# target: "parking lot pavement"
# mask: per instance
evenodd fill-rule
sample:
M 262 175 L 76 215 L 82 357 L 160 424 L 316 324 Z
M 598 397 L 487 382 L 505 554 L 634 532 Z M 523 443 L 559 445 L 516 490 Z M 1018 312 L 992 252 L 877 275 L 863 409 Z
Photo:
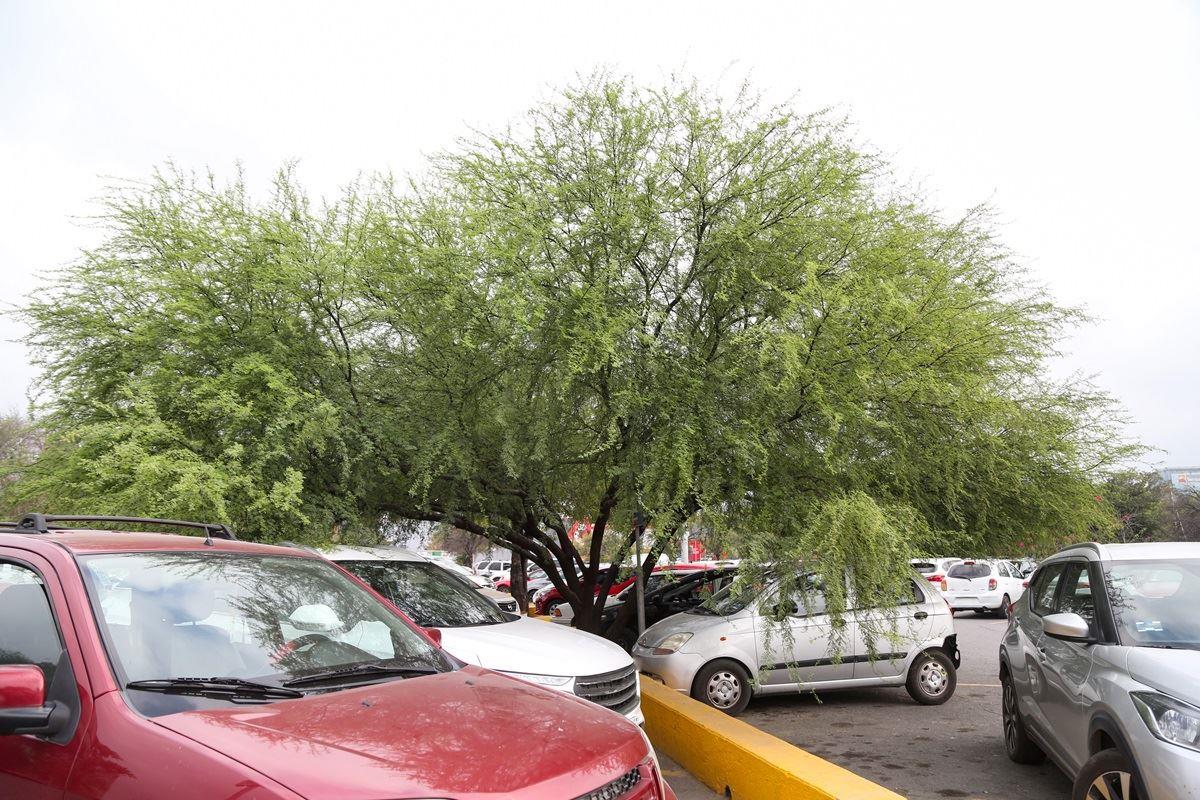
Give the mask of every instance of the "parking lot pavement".
M 1001 691 L 997 676 L 997 654 L 1006 621 L 960 613 L 955 620 L 962 660 L 955 697 L 942 706 L 922 706 L 914 703 L 903 688 L 828 692 L 817 698 L 810 694 L 777 696 L 755 699 L 742 717 L 746 722 L 842 766 L 914 800 L 944 800 L 948 798 L 1003 800 L 1065 800 L 1070 797 L 1071 782 L 1051 763 L 1033 767 L 1014 764 L 1004 754 L 1001 719 Z
M 699 781 L 675 762 L 660 752 L 658 754 L 665 779 L 677 796 L 678 800 L 713 800 L 713 798 L 723 798 L 723 795 L 714 792 Z

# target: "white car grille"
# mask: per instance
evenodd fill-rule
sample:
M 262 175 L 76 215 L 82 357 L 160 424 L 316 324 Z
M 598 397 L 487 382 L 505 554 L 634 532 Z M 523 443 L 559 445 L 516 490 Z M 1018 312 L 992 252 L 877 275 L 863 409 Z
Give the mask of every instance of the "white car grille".
M 633 709 L 638 704 L 637 681 L 637 673 L 634 664 L 614 671 L 596 675 L 579 677 L 575 682 L 574 692 L 577 696 L 623 714 Z

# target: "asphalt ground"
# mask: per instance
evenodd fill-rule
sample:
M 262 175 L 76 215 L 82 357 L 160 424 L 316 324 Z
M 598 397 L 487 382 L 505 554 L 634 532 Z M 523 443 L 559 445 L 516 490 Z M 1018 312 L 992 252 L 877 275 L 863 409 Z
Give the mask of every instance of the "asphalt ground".
M 679 800 L 711 800 L 715 798 L 723 798 L 724 795 L 715 793 L 672 760 L 660 752 L 658 754 L 664 778 L 673 790 Z
M 1068 800 L 1072 783 L 1050 762 L 1034 767 L 1014 764 L 1005 755 L 1001 719 L 1001 690 L 997 675 L 997 655 L 1006 621 L 959 612 L 954 620 L 962 658 L 956 694 L 942 706 L 920 706 L 900 687 L 810 694 L 780 695 L 753 699 L 742 720 L 914 800 L 943 800 L 951 798 L 1010 800 Z M 712 798 L 712 792 L 688 796 Z

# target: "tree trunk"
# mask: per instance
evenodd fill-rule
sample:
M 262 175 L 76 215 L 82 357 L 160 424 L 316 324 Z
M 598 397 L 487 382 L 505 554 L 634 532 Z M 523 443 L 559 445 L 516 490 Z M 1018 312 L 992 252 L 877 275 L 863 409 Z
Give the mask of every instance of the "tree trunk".
M 527 567 L 525 555 L 514 549 L 510 572 L 510 591 L 516 602 L 520 611 L 525 612 L 528 608 L 527 577 Z

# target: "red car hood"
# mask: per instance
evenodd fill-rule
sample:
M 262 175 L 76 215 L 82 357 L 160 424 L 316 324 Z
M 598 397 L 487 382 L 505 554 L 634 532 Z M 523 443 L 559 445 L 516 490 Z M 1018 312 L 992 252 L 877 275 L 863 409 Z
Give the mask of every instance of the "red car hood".
M 223 753 L 311 800 L 388 800 L 417 797 L 474 800 L 519 797 L 563 800 L 587 793 L 624 774 L 648 755 L 639 730 L 619 715 L 573 697 L 468 666 L 456 672 L 389 682 L 264 705 L 180 713 L 153 718 L 154 722 Z

